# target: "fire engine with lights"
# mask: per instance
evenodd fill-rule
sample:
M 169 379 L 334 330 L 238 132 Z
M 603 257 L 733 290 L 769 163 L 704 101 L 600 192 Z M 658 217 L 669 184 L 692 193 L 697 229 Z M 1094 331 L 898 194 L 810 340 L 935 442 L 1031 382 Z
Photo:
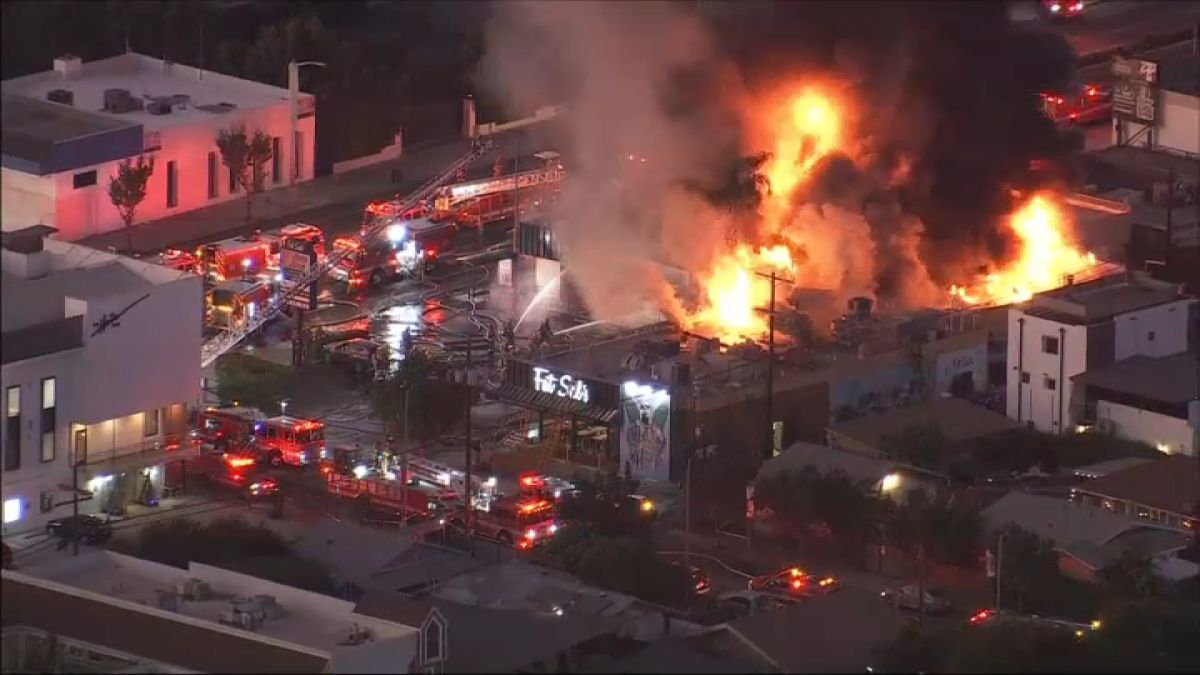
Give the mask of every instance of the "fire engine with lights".
M 273 252 L 278 250 L 278 239 L 257 233 L 249 236 L 242 236 L 202 245 L 197 249 L 196 256 L 197 263 L 196 272 L 212 283 L 218 283 L 225 280 L 269 274 Z
M 206 324 L 221 329 L 231 329 L 254 317 L 259 310 L 267 306 L 275 293 L 272 285 L 258 278 L 232 279 L 223 281 L 208 288 L 205 295 Z
M 270 497 L 278 492 L 278 483 L 272 478 L 262 475 L 255 457 L 248 453 L 218 453 L 204 452 L 194 462 L 199 468 L 204 480 L 214 487 L 233 492 L 247 499 L 258 499 Z
M 321 421 L 299 419 L 284 415 L 254 421 L 254 434 L 259 455 L 275 466 L 287 465 L 300 467 L 315 466 L 326 457 L 325 426 Z
M 280 263 L 280 253 L 285 243 L 291 240 L 299 240 L 311 246 L 317 255 L 318 261 L 323 260 L 326 254 L 324 233 L 319 227 L 305 223 L 294 223 L 277 230 L 269 231 L 260 236 L 270 245 L 270 266 L 277 271 Z
M 1063 126 L 1092 124 L 1104 121 L 1110 118 L 1112 109 L 1111 92 L 1107 87 L 1094 84 L 1086 84 L 1078 86 L 1071 87 L 1069 93 L 1045 93 L 1041 95 L 1044 113 L 1058 125 Z
M 338 237 L 332 244 L 338 250 L 349 249 L 349 254 L 332 271 L 332 278 L 345 284 L 350 291 L 370 286 L 376 286 L 393 279 L 406 276 L 417 276 L 420 272 L 420 257 L 416 254 L 415 244 L 412 240 L 404 241 L 404 225 L 396 224 L 389 227 L 384 237 L 375 237 L 364 240 L 360 234 Z
M 554 502 L 539 498 L 501 497 L 491 501 L 485 509 L 476 507 L 471 514 L 470 528 L 475 535 L 494 540 L 502 544 L 520 549 L 528 549 L 547 540 L 556 533 L 559 527 Z M 467 527 L 466 514 L 460 509 L 450 516 L 449 521 L 454 528 L 464 532 Z
M 228 450 L 243 450 L 253 439 L 253 421 L 266 417 L 261 411 L 255 408 L 232 406 L 230 407 L 208 407 L 193 411 L 190 422 L 190 437 L 193 443 L 204 449 L 211 449 L 221 452 Z
M 178 249 L 169 248 L 159 255 L 155 261 L 159 265 L 175 270 L 194 274 L 198 272 L 198 258 L 196 254 Z
M 1053 19 L 1063 19 L 1076 18 L 1080 16 L 1084 10 L 1085 4 L 1082 0 L 1041 0 L 1041 4 L 1045 12 Z
M 452 490 L 423 483 L 406 483 L 390 471 L 381 472 L 368 470 L 364 465 L 358 465 L 350 475 L 329 470 L 326 474 L 327 483 L 326 488 L 331 495 L 353 500 L 355 509 L 359 516 L 364 519 L 381 512 L 399 515 L 406 520 L 415 516 L 424 519 L 441 518 L 458 499 L 457 494 Z

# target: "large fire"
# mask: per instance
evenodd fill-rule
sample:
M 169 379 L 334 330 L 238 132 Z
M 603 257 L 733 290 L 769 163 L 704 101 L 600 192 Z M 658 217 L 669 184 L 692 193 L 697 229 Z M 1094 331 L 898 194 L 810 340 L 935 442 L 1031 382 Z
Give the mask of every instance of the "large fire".
M 1001 270 L 987 275 L 976 284 L 966 287 L 956 286 L 951 288 L 951 294 L 968 304 L 1004 304 L 1024 302 L 1036 293 L 1062 286 L 1066 276 L 1078 274 L 1097 264 L 1095 256 L 1081 250 L 1068 242 L 1065 234 L 1068 224 L 1065 210 L 1052 194 L 1035 194 L 1009 217 L 1009 224 L 1018 241 L 1019 250 L 1016 258 Z
M 772 272 L 782 279 L 804 283 L 815 275 L 801 251 L 821 242 L 812 241 L 813 234 L 793 225 L 797 193 L 805 186 L 817 164 L 829 154 L 847 150 L 845 107 L 831 93 L 812 87 L 785 98 L 766 118 L 772 136 L 770 157 L 761 169 L 767 183 L 761 191 L 759 234 L 769 247 L 742 243 L 717 256 L 703 277 L 702 307 L 685 320 L 726 342 L 763 338 L 768 331 L 765 309 L 770 300 Z M 1019 243 L 1019 255 L 1004 268 L 968 286 L 947 288 L 947 305 L 954 299 L 971 305 L 1018 302 L 1028 299 L 1032 294 L 1062 285 L 1065 275 L 1076 274 L 1096 264 L 1095 257 L 1073 246 L 1066 235 L 1068 223 L 1064 210 L 1050 193 L 1033 195 L 1008 221 Z

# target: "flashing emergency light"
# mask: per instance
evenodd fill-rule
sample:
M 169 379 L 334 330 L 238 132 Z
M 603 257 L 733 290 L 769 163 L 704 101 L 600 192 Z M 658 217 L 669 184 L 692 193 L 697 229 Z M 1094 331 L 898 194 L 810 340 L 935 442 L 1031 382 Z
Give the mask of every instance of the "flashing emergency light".
M 405 225 L 401 224 L 393 224 L 386 229 L 386 236 L 389 241 L 393 243 L 398 243 L 404 240 L 407 234 L 407 229 Z
M 369 471 L 367 465 L 359 464 L 354 467 L 352 472 L 355 477 L 359 479 L 363 478 L 367 475 Z

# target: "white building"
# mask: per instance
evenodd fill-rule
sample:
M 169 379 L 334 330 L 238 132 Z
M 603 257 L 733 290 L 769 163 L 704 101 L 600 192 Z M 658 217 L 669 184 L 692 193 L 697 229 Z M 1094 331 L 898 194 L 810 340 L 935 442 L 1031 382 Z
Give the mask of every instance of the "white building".
M 1030 301 L 1009 309 L 1008 338 L 1007 416 L 1048 433 L 1065 433 L 1077 429 L 1072 417 L 1073 383 L 1071 377 L 1134 356 L 1164 357 L 1186 351 L 1194 338 L 1198 301 L 1182 296 L 1177 286 L 1138 275 L 1126 274 L 1066 286 L 1034 296 Z
M 1135 122 L 1113 119 L 1112 145 L 1127 144 L 1192 157 L 1200 156 L 1200 61 L 1193 53 L 1177 59 L 1160 63 L 1159 73 L 1158 124 L 1151 128 Z
M 122 222 L 106 191 L 120 161 L 142 155 L 155 158 L 155 168 L 136 219 L 142 223 L 236 198 L 240 192 L 222 161 L 214 140 L 218 132 L 244 123 L 248 131 L 263 130 L 273 139 L 273 158 L 264 169 L 267 190 L 312 177 L 316 105 L 312 96 L 299 95 L 297 132 L 291 139 L 291 106 L 288 90 L 130 53 L 85 64 L 70 55 L 55 60 L 53 70 L 3 82 L 3 184 L 2 217 L 5 231 L 42 223 L 57 229 L 59 238 L 71 241 L 121 228 Z
M 1075 393 L 1070 405 L 1077 424 L 1095 427 L 1119 437 L 1143 442 L 1165 453 L 1200 456 L 1200 357 L 1193 351 L 1161 357 L 1134 356 L 1074 377 Z
M 142 496 L 148 481 L 160 495 L 167 472 L 164 465 L 179 454 L 180 440 L 186 429 L 188 405 L 199 397 L 203 291 L 200 277 L 48 238 L 49 228 L 39 227 L 5 235 L 2 263 L 3 285 L 2 384 L 5 400 L 5 424 L 3 432 L 3 533 L 40 529 L 49 519 L 70 515 L 76 498 L 82 513 L 121 507 Z

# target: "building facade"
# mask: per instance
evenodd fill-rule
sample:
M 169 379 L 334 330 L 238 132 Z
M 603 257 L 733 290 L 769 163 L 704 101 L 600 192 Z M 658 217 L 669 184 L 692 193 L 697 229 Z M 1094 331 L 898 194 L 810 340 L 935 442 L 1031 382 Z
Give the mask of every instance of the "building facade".
M 130 53 L 85 64 L 70 56 L 54 60 L 54 70 L 4 81 L 3 227 L 6 231 L 41 224 L 57 228 L 59 238 L 70 241 L 120 229 L 124 224 L 108 196 L 108 183 L 123 160 L 143 156 L 156 160 L 145 198 L 136 213 L 138 222 L 146 222 L 245 196 L 222 162 L 215 140 L 219 131 L 243 125 L 249 132 L 261 130 L 271 138 L 272 158 L 262 167 L 265 191 L 312 178 L 316 103 L 311 95 L 298 94 L 296 133 L 291 132 L 292 104 L 288 90 Z
M 1067 433 L 1077 430 L 1072 411 L 1073 377 L 1137 355 L 1160 357 L 1185 352 L 1194 338 L 1195 300 L 1181 295 L 1178 286 L 1127 273 L 1078 284 L 1072 284 L 1038 295 L 1027 302 L 1009 309 L 1008 341 L 1007 414 L 1015 420 L 1048 433 Z
M 199 397 L 202 289 L 200 277 L 47 238 L 42 227 L 31 233 L 6 233 L 3 254 L 3 388 L 5 403 L 3 467 L 4 533 L 39 529 L 49 520 L 74 513 L 119 510 L 132 501 L 153 501 L 170 482 L 166 466 L 180 454 L 181 441 L 186 431 L 188 406 Z
M 1196 55 L 1189 55 L 1161 63 L 1159 69 L 1158 122 L 1152 126 L 1114 118 L 1112 122 L 1112 132 L 1113 145 L 1127 144 L 1194 158 L 1200 157 L 1200 81 L 1200 71 L 1195 64 Z

